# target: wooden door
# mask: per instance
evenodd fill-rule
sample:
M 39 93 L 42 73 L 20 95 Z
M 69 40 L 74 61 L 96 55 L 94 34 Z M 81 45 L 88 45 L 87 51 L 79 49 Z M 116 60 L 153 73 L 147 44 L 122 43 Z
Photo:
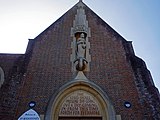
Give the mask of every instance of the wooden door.
M 102 117 L 59 117 L 59 120 L 102 120 Z

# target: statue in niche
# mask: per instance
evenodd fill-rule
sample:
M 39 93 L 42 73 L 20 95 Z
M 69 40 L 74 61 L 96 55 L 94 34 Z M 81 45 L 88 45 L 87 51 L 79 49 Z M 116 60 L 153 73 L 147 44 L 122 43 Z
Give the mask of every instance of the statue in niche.
M 78 62 L 76 68 L 78 71 L 83 71 L 85 68 L 87 63 L 88 63 L 86 59 L 86 43 L 84 33 L 81 33 L 79 38 L 77 40 L 76 44 L 77 48 L 76 51 L 76 58 L 75 62 Z

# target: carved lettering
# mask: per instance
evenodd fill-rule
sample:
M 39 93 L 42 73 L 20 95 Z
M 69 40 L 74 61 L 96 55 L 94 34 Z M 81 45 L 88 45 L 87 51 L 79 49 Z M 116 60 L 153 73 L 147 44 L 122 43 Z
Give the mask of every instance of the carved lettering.
M 77 91 L 73 93 L 66 97 L 64 102 L 61 107 L 59 115 L 62 116 L 99 116 L 100 114 L 99 107 L 97 101 L 88 93 L 84 91 L 80 90 L 78 91 Z

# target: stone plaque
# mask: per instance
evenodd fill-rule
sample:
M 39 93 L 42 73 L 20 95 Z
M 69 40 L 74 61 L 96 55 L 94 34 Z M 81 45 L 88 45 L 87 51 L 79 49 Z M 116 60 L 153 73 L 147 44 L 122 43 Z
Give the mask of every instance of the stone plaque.
M 65 99 L 61 107 L 60 111 L 59 116 L 100 116 L 100 112 L 98 104 L 96 100 L 91 94 L 87 92 L 82 90 L 77 90 L 79 91 L 76 91 L 68 95 Z

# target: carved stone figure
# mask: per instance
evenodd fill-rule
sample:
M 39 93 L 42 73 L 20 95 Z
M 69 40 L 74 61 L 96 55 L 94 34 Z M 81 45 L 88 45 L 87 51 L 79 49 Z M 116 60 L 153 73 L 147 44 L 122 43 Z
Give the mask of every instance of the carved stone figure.
M 83 71 L 81 72 L 86 72 L 90 71 L 90 67 L 91 57 L 89 53 L 90 46 L 89 37 L 91 37 L 90 28 L 88 26 L 88 22 L 86 18 L 87 18 L 85 12 L 84 6 L 85 6 L 82 1 L 83 0 L 80 0 L 78 4 L 77 5 L 77 14 L 75 16 L 75 20 L 73 22 L 73 27 L 71 29 L 71 35 L 73 38 L 72 45 L 71 43 L 72 53 L 70 59 L 72 63 L 72 72 Z
M 78 37 L 77 41 L 76 45 L 77 44 L 76 56 L 77 60 L 76 58 L 75 62 L 79 61 L 78 62 L 78 63 L 76 67 L 77 70 L 81 71 L 85 69 L 86 62 L 87 63 L 88 63 L 86 59 L 86 43 L 85 38 L 83 33 L 81 33 L 79 39 Z
M 77 58 L 85 58 L 86 46 L 86 41 L 85 40 L 83 32 L 80 36 L 80 38 L 78 38 L 77 43 Z

